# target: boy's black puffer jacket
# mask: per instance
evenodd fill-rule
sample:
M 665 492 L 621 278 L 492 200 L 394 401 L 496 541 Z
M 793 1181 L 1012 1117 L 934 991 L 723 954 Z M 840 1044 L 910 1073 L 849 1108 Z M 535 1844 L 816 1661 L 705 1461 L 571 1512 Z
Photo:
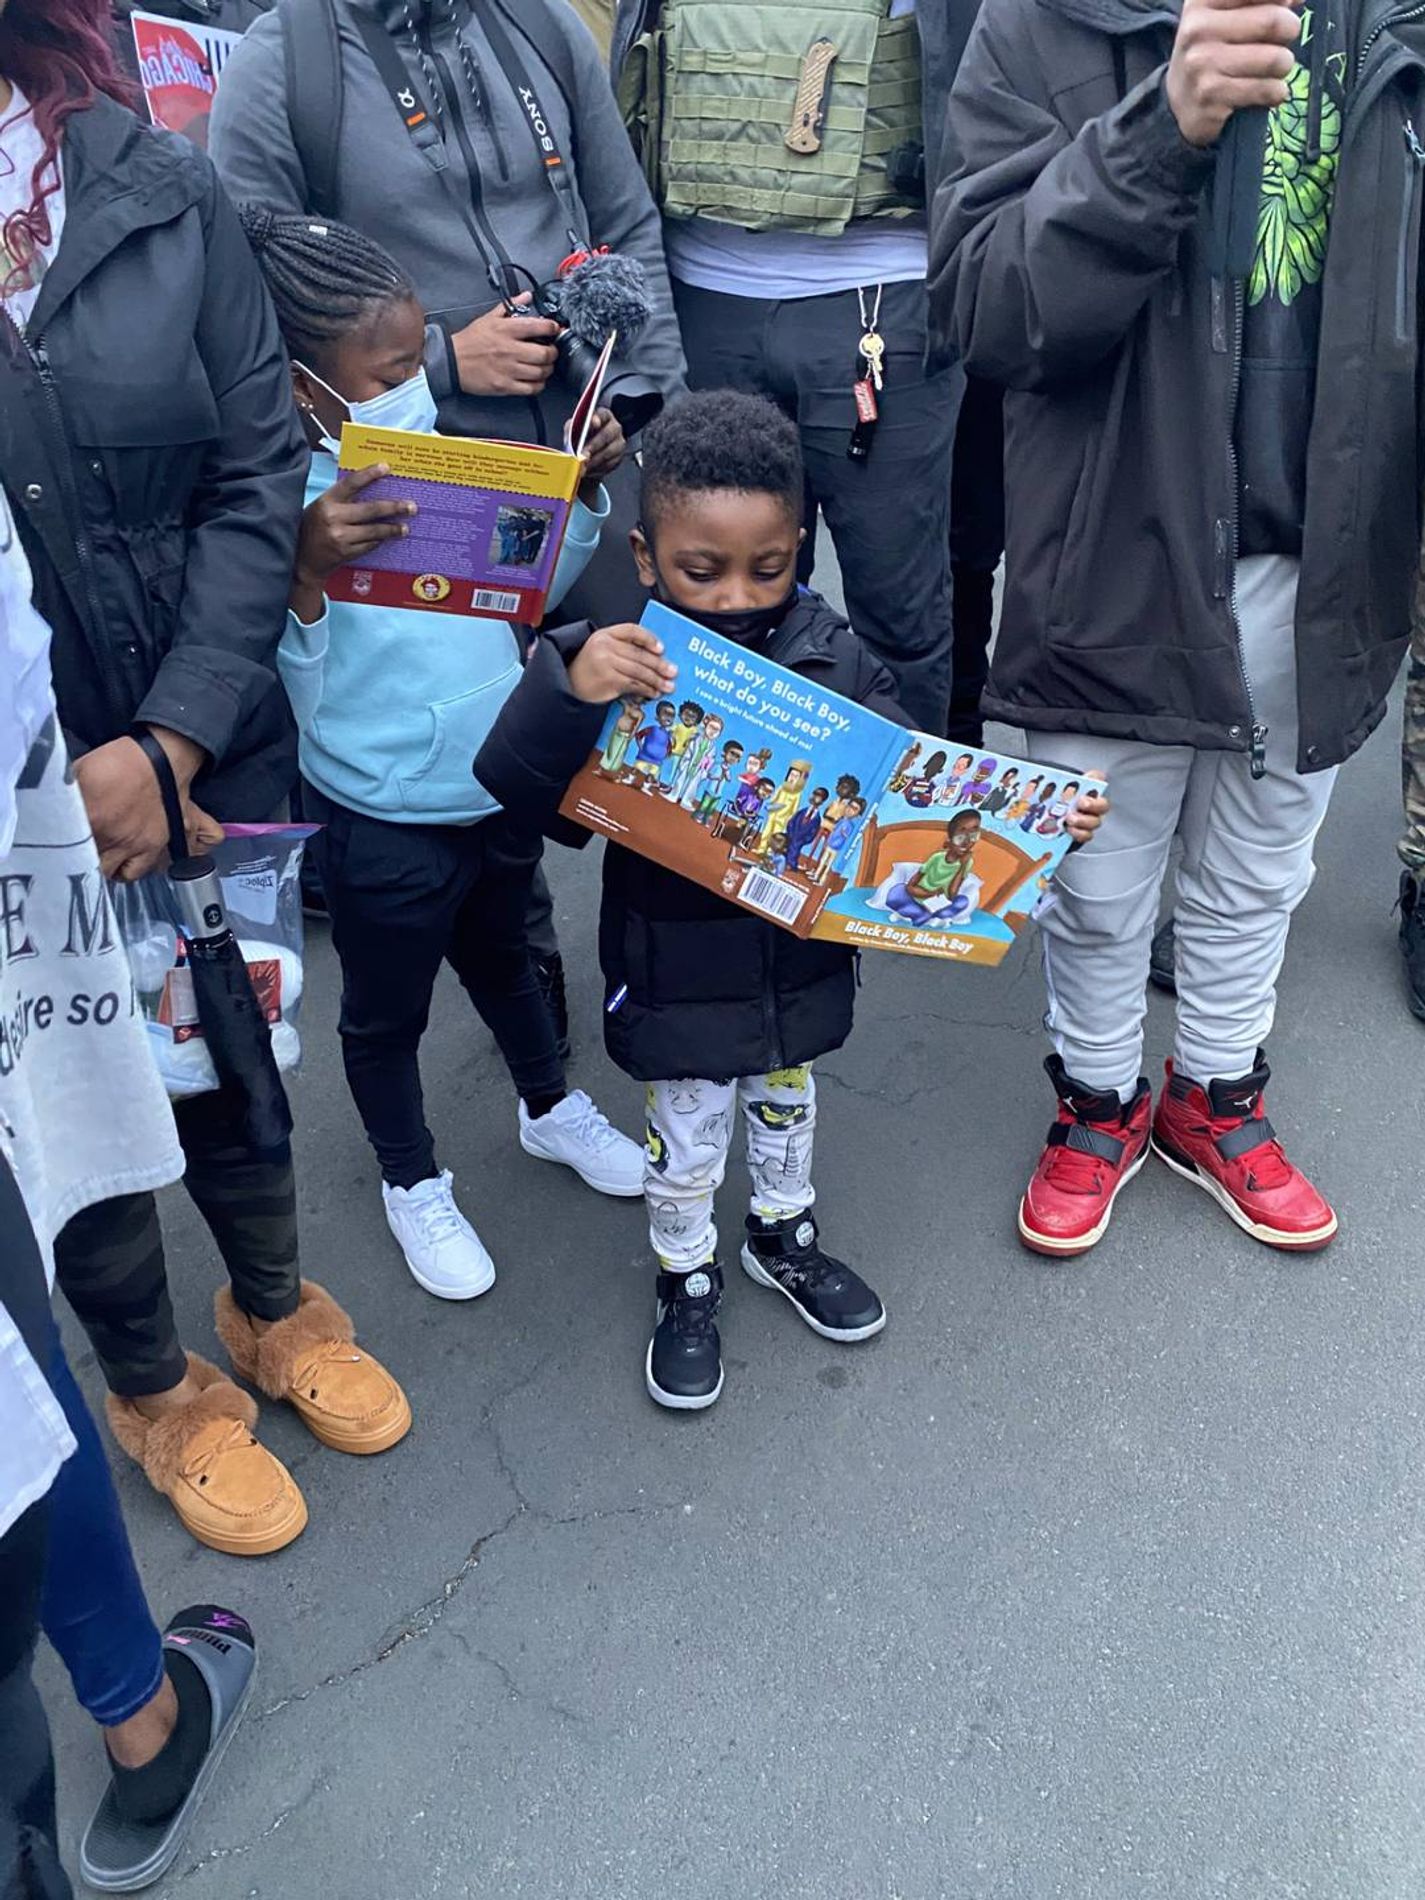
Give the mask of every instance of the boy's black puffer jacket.
M 810 1061 L 842 1045 L 853 1024 L 855 953 L 839 945 L 803 941 L 660 866 L 610 842 L 605 851 L 599 954 L 608 997 L 627 987 L 626 1001 L 604 1019 L 609 1055 L 627 1074 L 644 1081 L 696 1077 L 728 1081 Z M 557 817 L 558 801 L 595 744 L 607 710 L 576 699 L 568 690 L 567 666 L 592 631 L 585 623 L 543 638 L 475 763 L 475 775 L 516 820 L 525 819 L 567 843 L 586 844 L 590 834 Z M 871 657 L 844 619 L 815 594 L 803 594 L 761 654 L 903 725 L 889 673 Z

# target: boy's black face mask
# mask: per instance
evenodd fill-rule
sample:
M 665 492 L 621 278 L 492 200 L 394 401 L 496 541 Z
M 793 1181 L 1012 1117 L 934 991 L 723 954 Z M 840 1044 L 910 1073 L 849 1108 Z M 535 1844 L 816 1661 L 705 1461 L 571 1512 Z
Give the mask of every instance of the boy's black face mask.
M 765 644 L 788 616 L 797 599 L 797 587 L 794 581 L 783 599 L 770 607 L 729 613 L 699 612 L 680 606 L 670 598 L 660 576 L 654 595 L 664 604 L 695 622 L 712 635 L 754 649 Z

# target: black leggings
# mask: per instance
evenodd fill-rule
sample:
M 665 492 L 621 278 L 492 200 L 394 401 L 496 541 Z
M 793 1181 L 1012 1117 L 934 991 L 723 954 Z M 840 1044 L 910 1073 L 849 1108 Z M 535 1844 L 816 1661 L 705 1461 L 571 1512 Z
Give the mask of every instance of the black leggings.
M 60 1288 L 85 1329 L 111 1391 L 123 1397 L 144 1397 L 170 1390 L 185 1376 L 186 1358 L 178 1338 L 168 1290 L 162 1234 L 154 1195 L 146 1192 L 119 1197 L 88 1208 L 69 1222 L 55 1243 L 56 1278 Z M 257 1156 L 244 1144 L 237 1102 L 220 1089 L 173 1105 L 187 1165 L 183 1183 L 210 1230 L 229 1274 L 236 1304 L 253 1317 L 273 1322 L 297 1311 L 300 1284 L 295 1183 L 290 1150 Z
M 418 1055 L 441 962 L 448 962 L 499 1045 L 519 1094 L 528 1101 L 564 1094 L 564 1073 L 551 1017 L 535 976 L 525 921 L 542 844 L 499 813 L 473 825 L 441 826 L 391 823 L 354 812 L 307 787 L 304 809 L 327 828 L 319 836 L 322 880 L 343 977 L 340 1030 L 347 1081 L 387 1183 L 407 1189 L 438 1174 L 433 1137 L 425 1121 Z

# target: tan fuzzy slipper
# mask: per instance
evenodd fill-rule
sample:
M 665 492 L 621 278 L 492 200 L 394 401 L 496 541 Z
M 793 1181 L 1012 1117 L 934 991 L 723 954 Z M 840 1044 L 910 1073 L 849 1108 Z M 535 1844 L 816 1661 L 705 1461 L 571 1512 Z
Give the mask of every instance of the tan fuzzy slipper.
M 153 1487 L 170 1498 L 181 1521 L 199 1542 L 230 1555 L 258 1555 L 275 1551 L 292 1542 L 306 1526 L 307 1510 L 302 1494 L 282 1463 L 252 1438 L 257 1416 L 256 1404 L 207 1360 L 189 1352 L 188 1371 L 201 1389 L 195 1399 L 152 1420 L 141 1415 L 133 1401 L 110 1394 L 105 1405 L 110 1429 L 122 1449 L 140 1465 Z
M 411 1428 L 411 1411 L 401 1387 L 379 1362 L 354 1344 L 353 1321 L 320 1285 L 303 1279 L 298 1310 L 259 1334 L 225 1287 L 215 1299 L 215 1327 L 237 1373 L 269 1397 L 290 1402 L 316 1437 L 330 1448 L 358 1455 L 379 1453 L 398 1443 Z

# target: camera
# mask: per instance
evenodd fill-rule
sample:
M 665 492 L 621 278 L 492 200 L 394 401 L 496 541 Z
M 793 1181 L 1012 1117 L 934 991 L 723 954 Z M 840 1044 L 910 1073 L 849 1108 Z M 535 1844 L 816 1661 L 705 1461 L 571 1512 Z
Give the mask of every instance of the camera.
M 558 322 L 564 331 L 558 342 L 559 372 L 576 398 L 588 383 L 608 336 L 617 331 L 618 341 L 600 402 L 614 414 L 627 438 L 633 436 L 658 414 L 664 398 L 654 385 L 629 365 L 626 354 L 646 325 L 652 306 L 645 272 L 639 260 L 604 249 L 575 251 L 562 262 L 554 277 L 542 283 L 523 270 L 531 291 L 530 313 Z

